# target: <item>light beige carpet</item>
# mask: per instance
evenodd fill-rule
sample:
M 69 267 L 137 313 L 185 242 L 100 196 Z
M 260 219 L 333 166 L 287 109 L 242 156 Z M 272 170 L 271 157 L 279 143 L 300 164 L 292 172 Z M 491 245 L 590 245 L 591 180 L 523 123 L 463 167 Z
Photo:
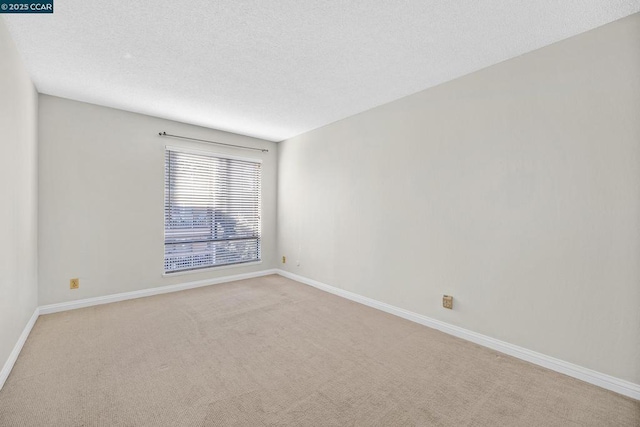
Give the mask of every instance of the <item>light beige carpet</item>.
M 298 283 L 277 275 L 60 313 L 40 316 L 0 396 L 0 426 L 250 426 L 273 425 L 312 426 L 402 426 L 406 425 L 505 426 L 640 425 L 639 402 Z

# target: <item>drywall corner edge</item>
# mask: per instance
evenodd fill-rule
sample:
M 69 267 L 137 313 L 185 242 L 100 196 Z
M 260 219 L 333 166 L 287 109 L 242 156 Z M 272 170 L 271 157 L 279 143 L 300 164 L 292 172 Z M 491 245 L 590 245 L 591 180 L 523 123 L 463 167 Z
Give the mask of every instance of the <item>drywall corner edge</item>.
M 635 399 L 640 401 L 640 385 L 580 366 L 540 353 L 502 341 L 413 312 L 397 307 L 305 277 L 280 269 L 276 269 L 279 275 L 350 300 L 443 332 L 517 358 L 600 387 Z

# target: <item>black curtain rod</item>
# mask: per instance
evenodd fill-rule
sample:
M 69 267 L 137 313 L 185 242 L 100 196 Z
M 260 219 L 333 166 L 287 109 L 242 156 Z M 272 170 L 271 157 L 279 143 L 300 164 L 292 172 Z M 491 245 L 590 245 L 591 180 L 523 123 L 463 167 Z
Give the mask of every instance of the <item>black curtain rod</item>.
M 187 137 L 176 135 L 168 134 L 165 132 L 159 132 L 159 136 L 188 140 L 201 142 L 236 148 L 250 150 L 265 152 L 268 152 L 268 149 L 257 148 L 245 146 L 231 144 L 218 142 L 214 141 L 200 139 Z

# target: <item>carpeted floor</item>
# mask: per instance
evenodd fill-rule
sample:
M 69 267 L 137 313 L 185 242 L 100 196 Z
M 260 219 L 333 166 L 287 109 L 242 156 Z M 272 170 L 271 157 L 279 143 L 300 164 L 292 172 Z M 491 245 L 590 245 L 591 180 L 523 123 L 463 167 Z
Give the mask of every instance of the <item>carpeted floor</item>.
M 0 426 L 250 426 L 273 425 L 314 426 L 402 426 L 406 425 L 511 426 L 640 425 L 640 402 L 622 396 L 278 276 L 260 278 L 42 316 L 38 320 L 12 372 L 0 394 Z

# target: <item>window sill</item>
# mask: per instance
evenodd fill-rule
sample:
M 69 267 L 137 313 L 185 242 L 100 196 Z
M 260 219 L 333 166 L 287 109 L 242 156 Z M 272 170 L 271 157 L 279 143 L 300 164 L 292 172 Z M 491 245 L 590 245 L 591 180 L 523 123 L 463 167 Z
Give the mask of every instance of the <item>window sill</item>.
M 262 260 L 256 261 L 243 263 L 218 266 L 199 269 L 180 271 L 168 273 L 162 273 L 162 277 L 169 277 L 185 275 L 190 275 L 202 273 L 228 269 L 245 267 L 257 265 L 262 264 Z

